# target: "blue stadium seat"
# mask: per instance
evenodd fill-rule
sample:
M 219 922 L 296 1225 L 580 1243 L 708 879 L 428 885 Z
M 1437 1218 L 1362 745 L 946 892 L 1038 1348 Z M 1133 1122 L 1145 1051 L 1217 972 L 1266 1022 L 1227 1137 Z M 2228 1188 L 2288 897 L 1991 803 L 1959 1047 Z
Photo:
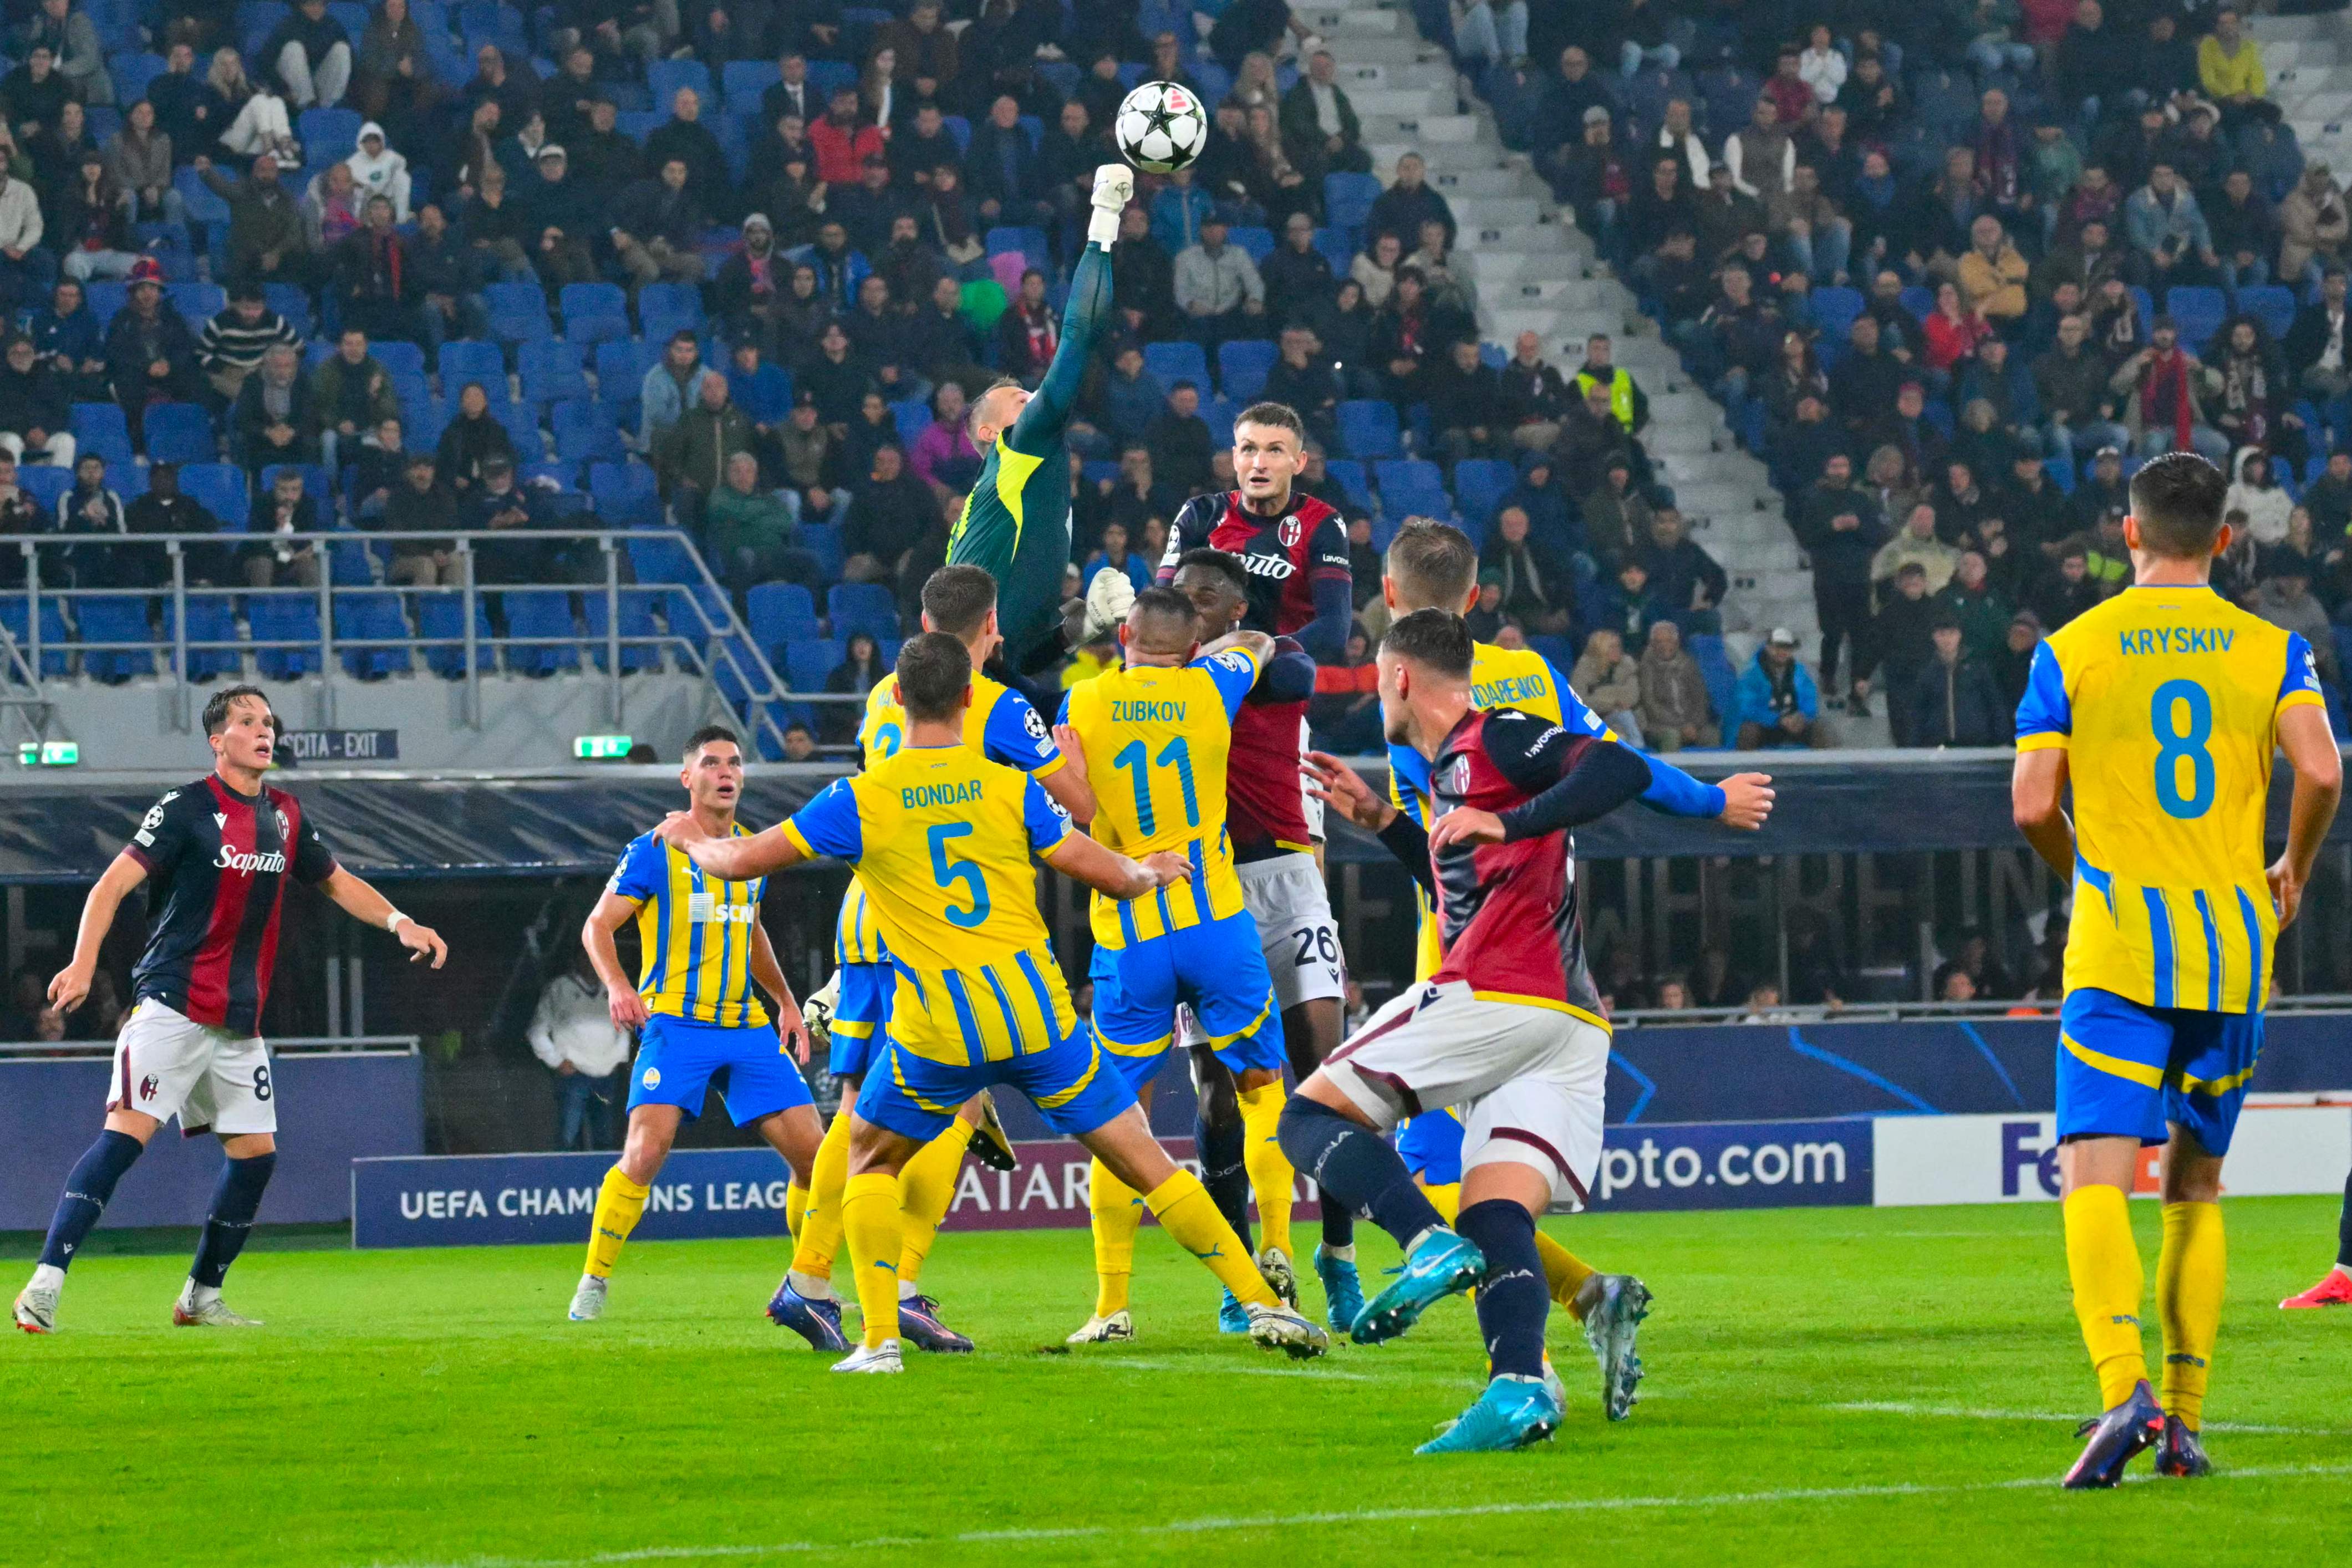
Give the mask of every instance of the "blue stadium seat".
M 1208 400 L 1201 409 L 1201 417 L 1209 427 L 1212 451 L 1231 449 L 1236 441 L 1234 433 L 1237 407 L 1231 399 L 1221 394 Z
M 1721 636 L 1696 634 L 1687 638 L 1687 645 L 1699 668 L 1712 704 L 1723 731 L 1722 743 L 1727 745 L 1736 741 L 1736 721 L 1738 710 L 1738 677 L 1728 659 Z
M 144 595 L 104 595 L 80 598 L 75 606 L 80 643 L 150 643 L 154 636 L 149 624 L 149 600 Z M 82 657 L 84 673 L 96 679 L 111 684 L 155 673 L 155 660 L 150 649 L 85 650 Z
M 377 579 L 377 564 L 365 538 L 346 527 L 338 536 L 329 540 L 326 544 L 329 582 L 337 588 L 372 589 Z
M 813 595 L 806 588 L 793 583 L 771 583 L 752 587 L 746 595 L 747 625 L 757 645 L 772 657 L 775 650 L 795 641 L 805 641 L 822 637 Z
M 44 679 L 67 675 L 69 668 L 71 636 L 63 615 L 63 599 L 45 594 L 40 600 L 39 625 L 41 643 L 40 673 Z M 0 624 L 29 656 L 30 628 L 26 596 L 19 595 L 0 595 Z
M 890 628 L 887 635 L 895 638 L 897 623 L 897 600 L 890 588 L 883 584 L 836 584 L 826 591 L 826 615 L 834 625 L 834 636 L 846 637 L 844 621 L 856 623 L 866 629 L 883 624 Z M 877 637 L 887 634 L 876 631 Z
M 845 557 L 841 526 L 830 523 L 802 521 L 793 537 L 793 543 L 815 556 L 821 567 L 824 580 L 829 583 L 840 579 Z
M 699 328 L 705 319 L 700 289 L 690 283 L 657 282 L 645 285 L 639 291 L 638 301 L 641 318 L 648 318 L 656 314 L 667 320 L 678 319 Z M 649 327 L 645 335 L 650 339 L 655 335 Z
M 143 432 L 151 462 L 197 464 L 213 462 L 218 450 L 210 418 L 202 405 L 173 403 L 152 405 L 144 414 Z
M 1017 254 L 1023 256 L 1027 265 L 1043 268 L 1050 266 L 1051 255 L 1046 235 L 1042 228 L 1020 226 L 1001 226 L 989 228 L 984 237 L 989 256 Z
M 410 649 L 404 644 L 410 634 L 398 593 L 379 591 L 337 592 L 332 598 L 335 634 L 339 641 L 397 641 L 402 646 L 341 649 L 342 665 L 355 679 L 373 679 L 395 673 L 408 673 L 413 667 Z
M 134 458 L 125 415 L 117 404 L 110 403 L 76 403 L 71 407 L 72 432 L 79 454 L 98 454 L 110 463 L 132 464 Z
M 577 638 L 578 628 L 569 591 L 557 589 L 505 590 L 500 596 L 509 638 Z M 511 673 L 537 676 L 580 668 L 579 649 L 575 643 L 558 642 L 545 645 L 508 646 L 505 663 Z
M 788 689 L 795 691 L 822 692 L 833 669 L 840 664 L 845 649 L 845 639 L 811 637 L 796 639 L 782 645 L 782 672 Z
M 2292 326 L 2296 310 L 2295 296 L 2288 288 L 2273 285 L 2241 288 L 2235 294 L 2236 309 L 2255 317 L 2274 343 L 2282 340 Z
M 1376 176 L 1335 172 L 1324 177 L 1326 222 L 1336 227 L 1360 229 L 1366 222 L 1373 204 L 1382 193 L 1383 188 Z
M 2228 313 L 2226 298 L 2219 288 L 2177 285 L 2167 289 L 2164 309 L 2175 322 L 2182 347 L 2201 354 L 2208 340 L 2219 330 Z
M 622 587 L 618 592 L 618 634 L 623 639 L 656 638 L 662 634 L 654 613 L 667 591 L 656 588 Z M 592 659 L 599 671 L 609 669 L 607 640 L 610 628 L 607 597 L 603 591 L 591 587 L 581 595 Z M 625 640 L 618 659 L 624 674 L 660 667 L 660 647 L 653 641 L 633 643 Z
M 598 400 L 618 410 L 625 420 L 634 424 L 638 419 L 645 375 L 662 356 L 662 344 L 625 337 L 597 342 L 594 353 Z
M 547 312 L 544 293 L 538 285 L 526 282 L 495 282 L 484 286 L 483 294 L 493 335 L 500 343 L 521 344 L 546 340 L 555 335 Z
M 2043 464 L 2044 470 L 2053 484 L 2063 494 L 2072 497 L 2077 482 L 2074 464 L 2068 457 L 2053 457 L 2046 459 Z
M 588 397 L 589 390 L 584 370 L 583 345 L 566 340 L 551 337 L 541 341 L 522 342 L 518 351 L 518 364 L 523 398 L 535 405 Z
M 179 312 L 195 332 L 201 334 L 204 324 L 226 307 L 226 290 L 218 285 L 201 282 L 166 283 L 166 298 L 171 306 Z
M 695 586 L 702 584 L 704 578 L 683 535 L 670 530 L 629 539 L 625 544 L 638 583 Z
M 1347 400 L 1339 404 L 1336 415 L 1340 445 L 1349 456 L 1360 460 L 1401 456 L 1400 427 L 1394 406 L 1383 400 Z
M 526 464 L 541 460 L 545 454 L 545 442 L 540 428 L 535 405 L 495 399 L 488 411 L 508 432 L 518 463 Z
M 202 462 L 189 464 L 179 470 L 181 490 L 214 514 L 228 531 L 242 531 L 247 524 L 249 500 L 246 473 L 240 466 L 227 463 Z
M 1254 264 L 1263 264 L 1275 249 L 1276 238 L 1272 230 L 1263 226 L 1234 226 L 1229 229 L 1229 238 L 1234 245 L 1249 256 Z
M 312 165 L 332 164 L 349 158 L 355 151 L 363 117 L 354 110 L 339 108 L 313 108 L 301 110 L 296 119 L 295 130 L 306 160 Z
M 231 595 L 192 591 L 187 596 L 186 636 L 190 644 L 184 679 L 201 681 L 239 672 L 243 661 Z M 175 600 L 167 595 L 161 599 L 164 638 L 174 638 L 176 626 Z
M 929 405 L 910 398 L 891 405 L 890 409 L 901 445 L 909 447 L 935 422 Z
M 1482 535 L 1502 497 L 1517 485 L 1517 472 L 1512 464 L 1496 459 L 1466 459 L 1457 464 L 1454 475 L 1454 491 L 1463 519 L 1473 531 Z
M 1326 468 L 1328 477 L 1339 486 L 1348 499 L 1366 512 L 1372 511 L 1374 504 L 1365 463 L 1358 459 L 1334 458 L 1327 459 Z
M 59 500 L 73 488 L 74 478 L 70 469 L 43 464 L 19 466 L 18 484 L 40 510 L 46 519 L 55 520 Z M 44 563 L 57 558 L 53 556 L 44 556 Z
M 1206 355 L 1199 344 L 1183 341 L 1149 342 L 1143 346 L 1146 367 L 1171 390 L 1178 380 L 1191 380 L 1200 391 L 1204 400 L 1210 395 L 1211 384 Z
M 1843 341 L 1853 322 L 1864 311 L 1865 301 L 1858 290 L 1850 288 L 1826 285 L 1812 288 L 1810 303 L 1823 339 Z
M 1372 465 L 1375 481 L 1381 494 L 1382 517 L 1393 523 L 1410 516 L 1428 516 L 1444 520 L 1453 517 L 1454 503 L 1445 490 L 1441 473 L 1434 463 L 1415 459 L 1377 459 Z
M 557 460 L 568 464 L 625 461 L 628 454 L 610 409 L 590 399 L 574 399 L 556 404 L 551 411 Z
M 256 661 L 260 674 L 268 679 L 281 680 L 321 670 L 319 645 L 320 632 L 316 595 L 307 592 L 253 592 L 247 595 L 247 616 L 254 642 L 258 645 L 279 642 L 289 646 L 257 647 Z
M 427 373 L 423 350 L 417 344 L 399 340 L 382 340 L 371 342 L 370 352 L 394 378 L 413 377 L 421 380 Z
M 445 341 L 438 351 L 437 366 L 442 384 L 442 395 L 454 405 L 458 394 L 468 384 L 481 384 L 493 405 L 509 402 L 503 360 L 497 344 L 471 340 Z
M 588 493 L 596 514 L 612 527 L 654 527 L 661 521 L 661 506 L 656 481 L 651 468 L 641 462 L 593 462 L 588 471 Z
M 102 331 L 127 301 L 128 285 L 119 281 L 94 279 L 83 285 L 86 301 Z M 226 222 L 226 209 L 223 203 L 221 221 Z
M 627 338 L 630 334 L 625 295 L 617 285 L 597 282 L 566 284 L 560 289 L 558 303 L 564 323 L 563 336 L 572 341 L 584 343 Z
M 459 590 L 430 590 L 415 594 L 419 629 L 424 643 L 426 668 L 445 679 L 461 679 L 466 675 L 464 595 Z M 485 600 L 478 597 L 476 606 L 476 634 L 479 664 L 486 669 L 494 666 L 487 647 L 493 634 Z
M 307 338 L 311 333 L 313 322 L 308 293 L 292 284 L 268 283 L 263 286 L 265 302 L 268 308 L 285 318 L 299 334 Z M 216 303 L 210 303 L 205 313 L 208 316 L 218 313 L 226 302 L 223 300 Z M 221 291 L 215 286 L 214 292 L 217 296 Z
M 1263 340 L 1233 340 L 1221 344 L 1218 354 L 1218 377 L 1222 392 L 1238 405 L 1245 405 L 1256 399 L 1271 369 L 1279 357 L 1276 343 Z
M 668 119 L 677 91 L 683 88 L 691 88 L 705 104 L 715 104 L 716 99 L 708 66 L 696 59 L 671 59 L 652 61 L 646 69 L 646 82 L 657 111 Z
M 780 83 L 781 74 L 776 63 L 763 60 L 731 60 L 722 64 L 720 80 L 726 104 L 731 109 L 739 103 L 746 103 L 756 109 L 768 87 Z
M 110 58 L 110 75 L 115 87 L 117 102 L 125 105 L 134 104 L 147 96 L 148 83 L 169 69 L 168 61 L 162 56 L 147 52 L 131 54 L 119 54 Z

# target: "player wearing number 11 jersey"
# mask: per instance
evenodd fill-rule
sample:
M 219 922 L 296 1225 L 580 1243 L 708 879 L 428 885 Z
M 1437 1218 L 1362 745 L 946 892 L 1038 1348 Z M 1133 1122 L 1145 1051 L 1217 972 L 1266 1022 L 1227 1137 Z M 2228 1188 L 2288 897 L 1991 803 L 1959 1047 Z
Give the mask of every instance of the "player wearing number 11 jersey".
M 2090 1441 L 2063 1480 L 2067 1488 L 2112 1487 L 2140 1449 L 2159 1443 L 2158 1473 L 2194 1477 L 2209 1468 L 2197 1435 L 2223 1294 L 2224 1245 L 2218 1199 L 2222 1164 L 2260 1047 L 2274 936 L 2293 918 L 2340 792 L 2340 763 L 2305 639 L 2239 609 L 2209 587 L 2211 561 L 2232 538 L 2221 517 L 2227 479 L 2202 458 L 2180 452 L 2151 460 L 2132 480 L 2125 535 L 2135 566 L 2135 585 L 2057 631 L 2037 650 L 2018 714 L 2013 805 L 2016 821 L 2042 858 L 2074 887 L 2057 1058 L 2057 1122 L 2066 1247 L 2075 1309 L 2099 1381 L 2105 1415 L 2084 1426 Z M 2142 1146 L 2162 1144 L 2163 1241 L 2156 1283 L 2164 1348 L 2161 1406 L 2148 1386 L 2141 1333 L 2142 1268 L 2126 1207 Z M 2286 854 L 2264 868 L 2265 819 L 2273 753 L 2284 748 L 2295 773 Z M 2074 818 L 2061 804 L 2071 783 Z

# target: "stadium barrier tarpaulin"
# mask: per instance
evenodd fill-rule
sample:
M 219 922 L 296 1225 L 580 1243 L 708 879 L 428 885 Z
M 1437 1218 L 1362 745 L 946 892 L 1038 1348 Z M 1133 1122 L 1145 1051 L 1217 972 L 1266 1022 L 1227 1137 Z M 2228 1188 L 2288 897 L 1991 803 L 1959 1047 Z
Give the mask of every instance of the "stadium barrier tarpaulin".
M 297 793 L 342 861 L 368 877 L 596 876 L 610 871 L 617 848 L 685 802 L 674 766 L 615 766 L 532 773 L 431 774 L 291 768 L 272 773 L 270 783 Z M 1769 828 L 1753 836 L 1633 807 L 1578 830 L 1579 854 L 1589 860 L 1701 855 L 1838 854 L 2015 847 L 2019 841 L 2011 817 L 2009 752 L 1774 754 L 1683 753 L 1675 759 L 1705 780 L 1752 766 L 1775 773 L 1780 796 Z M 0 884 L 87 883 L 100 874 L 160 795 L 198 776 L 200 761 L 164 772 L 0 774 Z M 740 813 L 746 823 L 761 827 L 788 816 L 845 770 L 836 765 L 753 765 Z M 1335 819 L 1328 848 L 1334 861 L 1387 864 L 1390 855 L 1373 837 Z M 2288 783 L 2282 766 L 2271 799 L 2273 837 L 2284 837 Z M 1384 768 L 1372 762 L 1363 767 L 1375 787 L 1384 787 Z M 2331 835 L 2352 838 L 2352 823 L 2340 815 Z

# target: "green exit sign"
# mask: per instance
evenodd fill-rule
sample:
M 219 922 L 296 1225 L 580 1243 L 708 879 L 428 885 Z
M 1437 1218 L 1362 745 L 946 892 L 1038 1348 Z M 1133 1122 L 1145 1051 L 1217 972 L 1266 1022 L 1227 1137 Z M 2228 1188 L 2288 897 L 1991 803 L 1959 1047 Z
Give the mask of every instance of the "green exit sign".
M 67 766 L 78 764 L 79 759 L 78 743 L 71 741 L 19 743 L 18 759 L 22 766 Z
M 625 760 L 630 752 L 633 742 L 630 735 L 585 735 L 575 738 L 574 753 L 577 760 Z

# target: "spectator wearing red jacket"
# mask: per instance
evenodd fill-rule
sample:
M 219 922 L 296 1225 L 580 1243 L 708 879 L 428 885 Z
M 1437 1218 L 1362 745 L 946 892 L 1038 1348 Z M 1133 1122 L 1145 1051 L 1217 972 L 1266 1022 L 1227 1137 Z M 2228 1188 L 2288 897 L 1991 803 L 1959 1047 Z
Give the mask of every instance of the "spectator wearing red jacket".
M 837 88 L 831 96 L 826 116 L 807 129 L 806 137 L 815 154 L 817 180 L 829 185 L 849 186 L 858 184 L 866 158 L 886 156 L 886 142 L 881 132 L 871 124 L 860 124 L 859 94 L 853 85 Z

